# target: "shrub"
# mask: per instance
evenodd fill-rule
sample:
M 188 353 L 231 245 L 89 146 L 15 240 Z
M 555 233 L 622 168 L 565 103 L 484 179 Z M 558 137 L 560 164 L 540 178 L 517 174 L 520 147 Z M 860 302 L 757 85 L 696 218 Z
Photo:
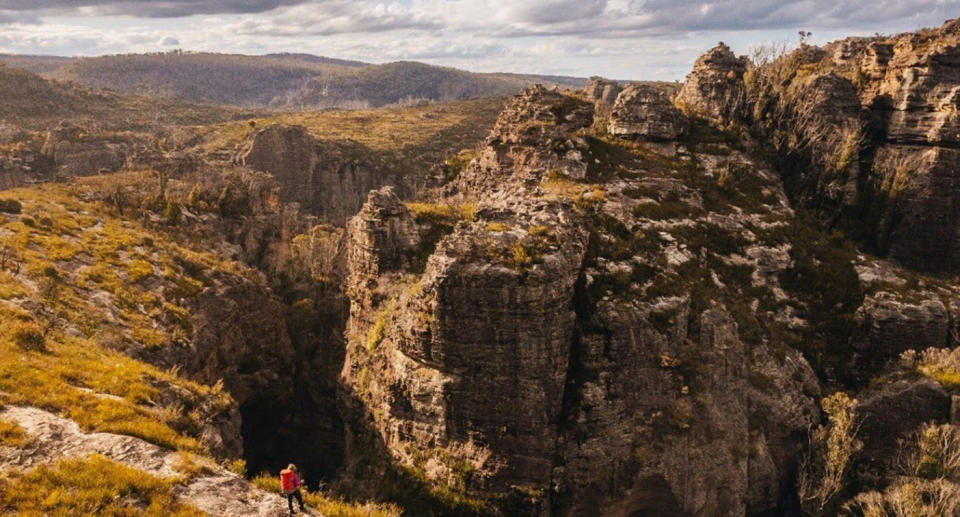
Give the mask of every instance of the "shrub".
M 367 350 L 371 352 L 375 351 L 378 346 L 385 336 L 385 329 L 389 316 L 388 312 L 382 311 L 377 314 L 377 315 L 373 324 L 367 335 L 366 344 Z
M 22 447 L 30 442 L 29 437 L 24 429 L 16 423 L 11 421 L 0 418 L 0 445 L 12 447 Z
M 928 423 L 921 426 L 916 435 L 915 442 L 907 445 L 897 480 L 883 492 L 872 491 L 857 495 L 845 508 L 851 515 L 904 517 L 954 515 L 960 514 L 960 486 L 957 482 L 960 471 L 960 430 L 953 425 Z
M 811 514 L 817 515 L 834 514 L 829 508 L 835 503 L 835 497 L 844 489 L 848 466 L 853 455 L 862 448 L 862 443 L 855 438 L 859 425 L 856 413 L 857 400 L 849 398 L 844 392 L 838 392 L 821 400 L 821 404 L 829 419 L 829 426 L 820 426 L 811 432 L 809 453 L 802 459 L 798 482 L 798 492 L 803 506 Z
M 229 461 L 224 465 L 229 471 L 242 477 L 246 476 L 247 472 L 247 465 L 246 460 L 241 458 L 237 458 Z
M 164 217 L 167 223 L 167 224 L 175 226 L 179 224 L 182 216 L 182 210 L 179 203 L 172 201 L 168 201 L 164 211 Z
M 506 232 L 509 228 L 505 223 L 499 222 L 492 222 L 487 224 L 486 229 L 490 232 Z
M 13 324 L 11 332 L 11 338 L 14 344 L 24 350 L 31 351 L 43 351 L 46 349 L 45 344 L 45 337 L 43 329 L 36 323 L 32 321 L 21 321 Z
M 0 213 L 19 214 L 22 212 L 22 206 L 20 202 L 14 199 L 8 199 L 0 199 Z
M 282 492 L 279 476 L 264 472 L 262 472 L 250 480 L 253 485 L 261 490 L 269 492 L 278 493 Z
M 956 479 L 960 478 L 960 429 L 951 425 L 924 424 L 917 434 L 917 448 L 913 462 L 913 474 L 918 477 L 929 479 L 944 478 Z
M 131 282 L 138 283 L 152 275 L 153 271 L 151 264 L 143 260 L 135 260 L 128 265 L 127 270 Z
M 181 475 L 183 480 L 188 480 L 199 477 L 208 476 L 215 472 L 215 466 L 210 458 L 205 458 L 189 452 L 178 452 L 176 462 L 172 465 L 173 470 Z
M 529 265 L 533 262 L 533 257 L 522 244 L 517 244 L 511 248 L 511 263 L 516 267 L 523 267 Z
M 548 226 L 542 225 L 533 225 L 528 228 L 528 232 L 533 236 L 538 237 L 549 237 L 552 235 Z

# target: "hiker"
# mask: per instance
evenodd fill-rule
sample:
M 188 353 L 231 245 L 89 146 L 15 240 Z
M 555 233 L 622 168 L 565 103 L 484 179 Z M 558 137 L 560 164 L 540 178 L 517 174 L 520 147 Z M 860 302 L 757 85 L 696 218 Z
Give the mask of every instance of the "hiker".
M 300 489 L 303 484 L 297 473 L 297 467 L 291 463 L 286 469 L 282 470 L 280 474 L 281 488 L 283 493 L 287 499 L 290 516 L 295 514 L 293 503 L 294 497 L 298 501 L 301 512 L 305 512 L 305 508 Z

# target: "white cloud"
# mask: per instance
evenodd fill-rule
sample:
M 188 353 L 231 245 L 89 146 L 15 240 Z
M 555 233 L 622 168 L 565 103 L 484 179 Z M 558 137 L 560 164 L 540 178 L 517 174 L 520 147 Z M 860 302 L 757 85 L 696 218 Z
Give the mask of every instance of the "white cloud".
M 813 30 L 815 43 L 852 34 L 888 33 L 936 25 L 960 12 L 960 0 L 794 0 L 714 0 L 709 2 L 684 0 L 219 0 L 35 0 L 0 0 L 0 24 L 6 22 L 0 38 L 0 51 L 67 55 L 151 51 L 172 46 L 193 50 L 251 53 L 299 52 L 375 62 L 417 60 L 480 71 L 530 72 L 587 75 L 598 74 L 622 78 L 683 78 L 697 55 L 722 39 L 743 53 L 756 41 L 795 40 L 797 29 Z M 213 13 L 182 18 L 155 18 L 162 15 L 195 13 Z M 139 16 L 104 16 L 124 11 Z M 71 14 L 51 17 L 51 9 Z

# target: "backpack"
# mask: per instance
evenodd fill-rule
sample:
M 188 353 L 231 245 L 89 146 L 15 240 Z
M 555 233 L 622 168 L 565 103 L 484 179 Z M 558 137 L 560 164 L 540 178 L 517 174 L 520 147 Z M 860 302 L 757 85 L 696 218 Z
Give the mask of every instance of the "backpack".
M 285 469 L 280 472 L 281 486 L 282 491 L 286 492 L 296 490 L 298 482 L 297 484 L 298 479 L 296 474 L 293 470 Z

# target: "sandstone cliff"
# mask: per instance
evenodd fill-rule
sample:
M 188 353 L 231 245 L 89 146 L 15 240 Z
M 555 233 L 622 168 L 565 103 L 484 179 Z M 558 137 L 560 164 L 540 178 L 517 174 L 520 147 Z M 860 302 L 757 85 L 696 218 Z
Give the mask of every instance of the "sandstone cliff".
M 676 100 L 691 111 L 731 123 L 745 124 L 778 151 L 788 186 L 802 203 L 818 206 L 841 221 L 841 225 L 877 252 L 922 270 L 955 271 L 958 263 L 954 197 L 949 186 L 957 165 L 956 148 L 957 21 L 949 21 L 939 28 L 890 37 L 850 38 L 820 48 L 807 45 L 770 62 L 751 66 L 745 73 L 746 61 L 735 57 L 726 47 L 718 46 L 699 60 Z
M 421 246 L 432 221 L 404 207 L 389 190 L 372 193 L 346 233 L 347 293 L 352 303 L 344 381 L 367 408 L 371 423 L 396 461 L 419 470 L 435 481 L 499 500 L 502 507 L 529 514 L 626 515 L 649 512 L 665 515 L 734 515 L 777 510 L 789 485 L 804 431 L 819 420 L 816 402 L 820 384 L 806 360 L 778 335 L 803 326 L 777 278 L 791 267 L 790 247 L 776 241 L 779 229 L 790 225 L 792 214 L 776 176 L 719 136 L 693 145 L 672 140 L 650 147 L 591 134 L 592 105 L 558 92 L 533 87 L 512 100 L 497 122 L 480 155 L 447 190 L 439 206 L 470 206 L 432 249 Z M 641 109 L 632 112 L 639 124 L 658 124 L 660 112 Z M 415 254 L 429 252 L 422 271 Z

